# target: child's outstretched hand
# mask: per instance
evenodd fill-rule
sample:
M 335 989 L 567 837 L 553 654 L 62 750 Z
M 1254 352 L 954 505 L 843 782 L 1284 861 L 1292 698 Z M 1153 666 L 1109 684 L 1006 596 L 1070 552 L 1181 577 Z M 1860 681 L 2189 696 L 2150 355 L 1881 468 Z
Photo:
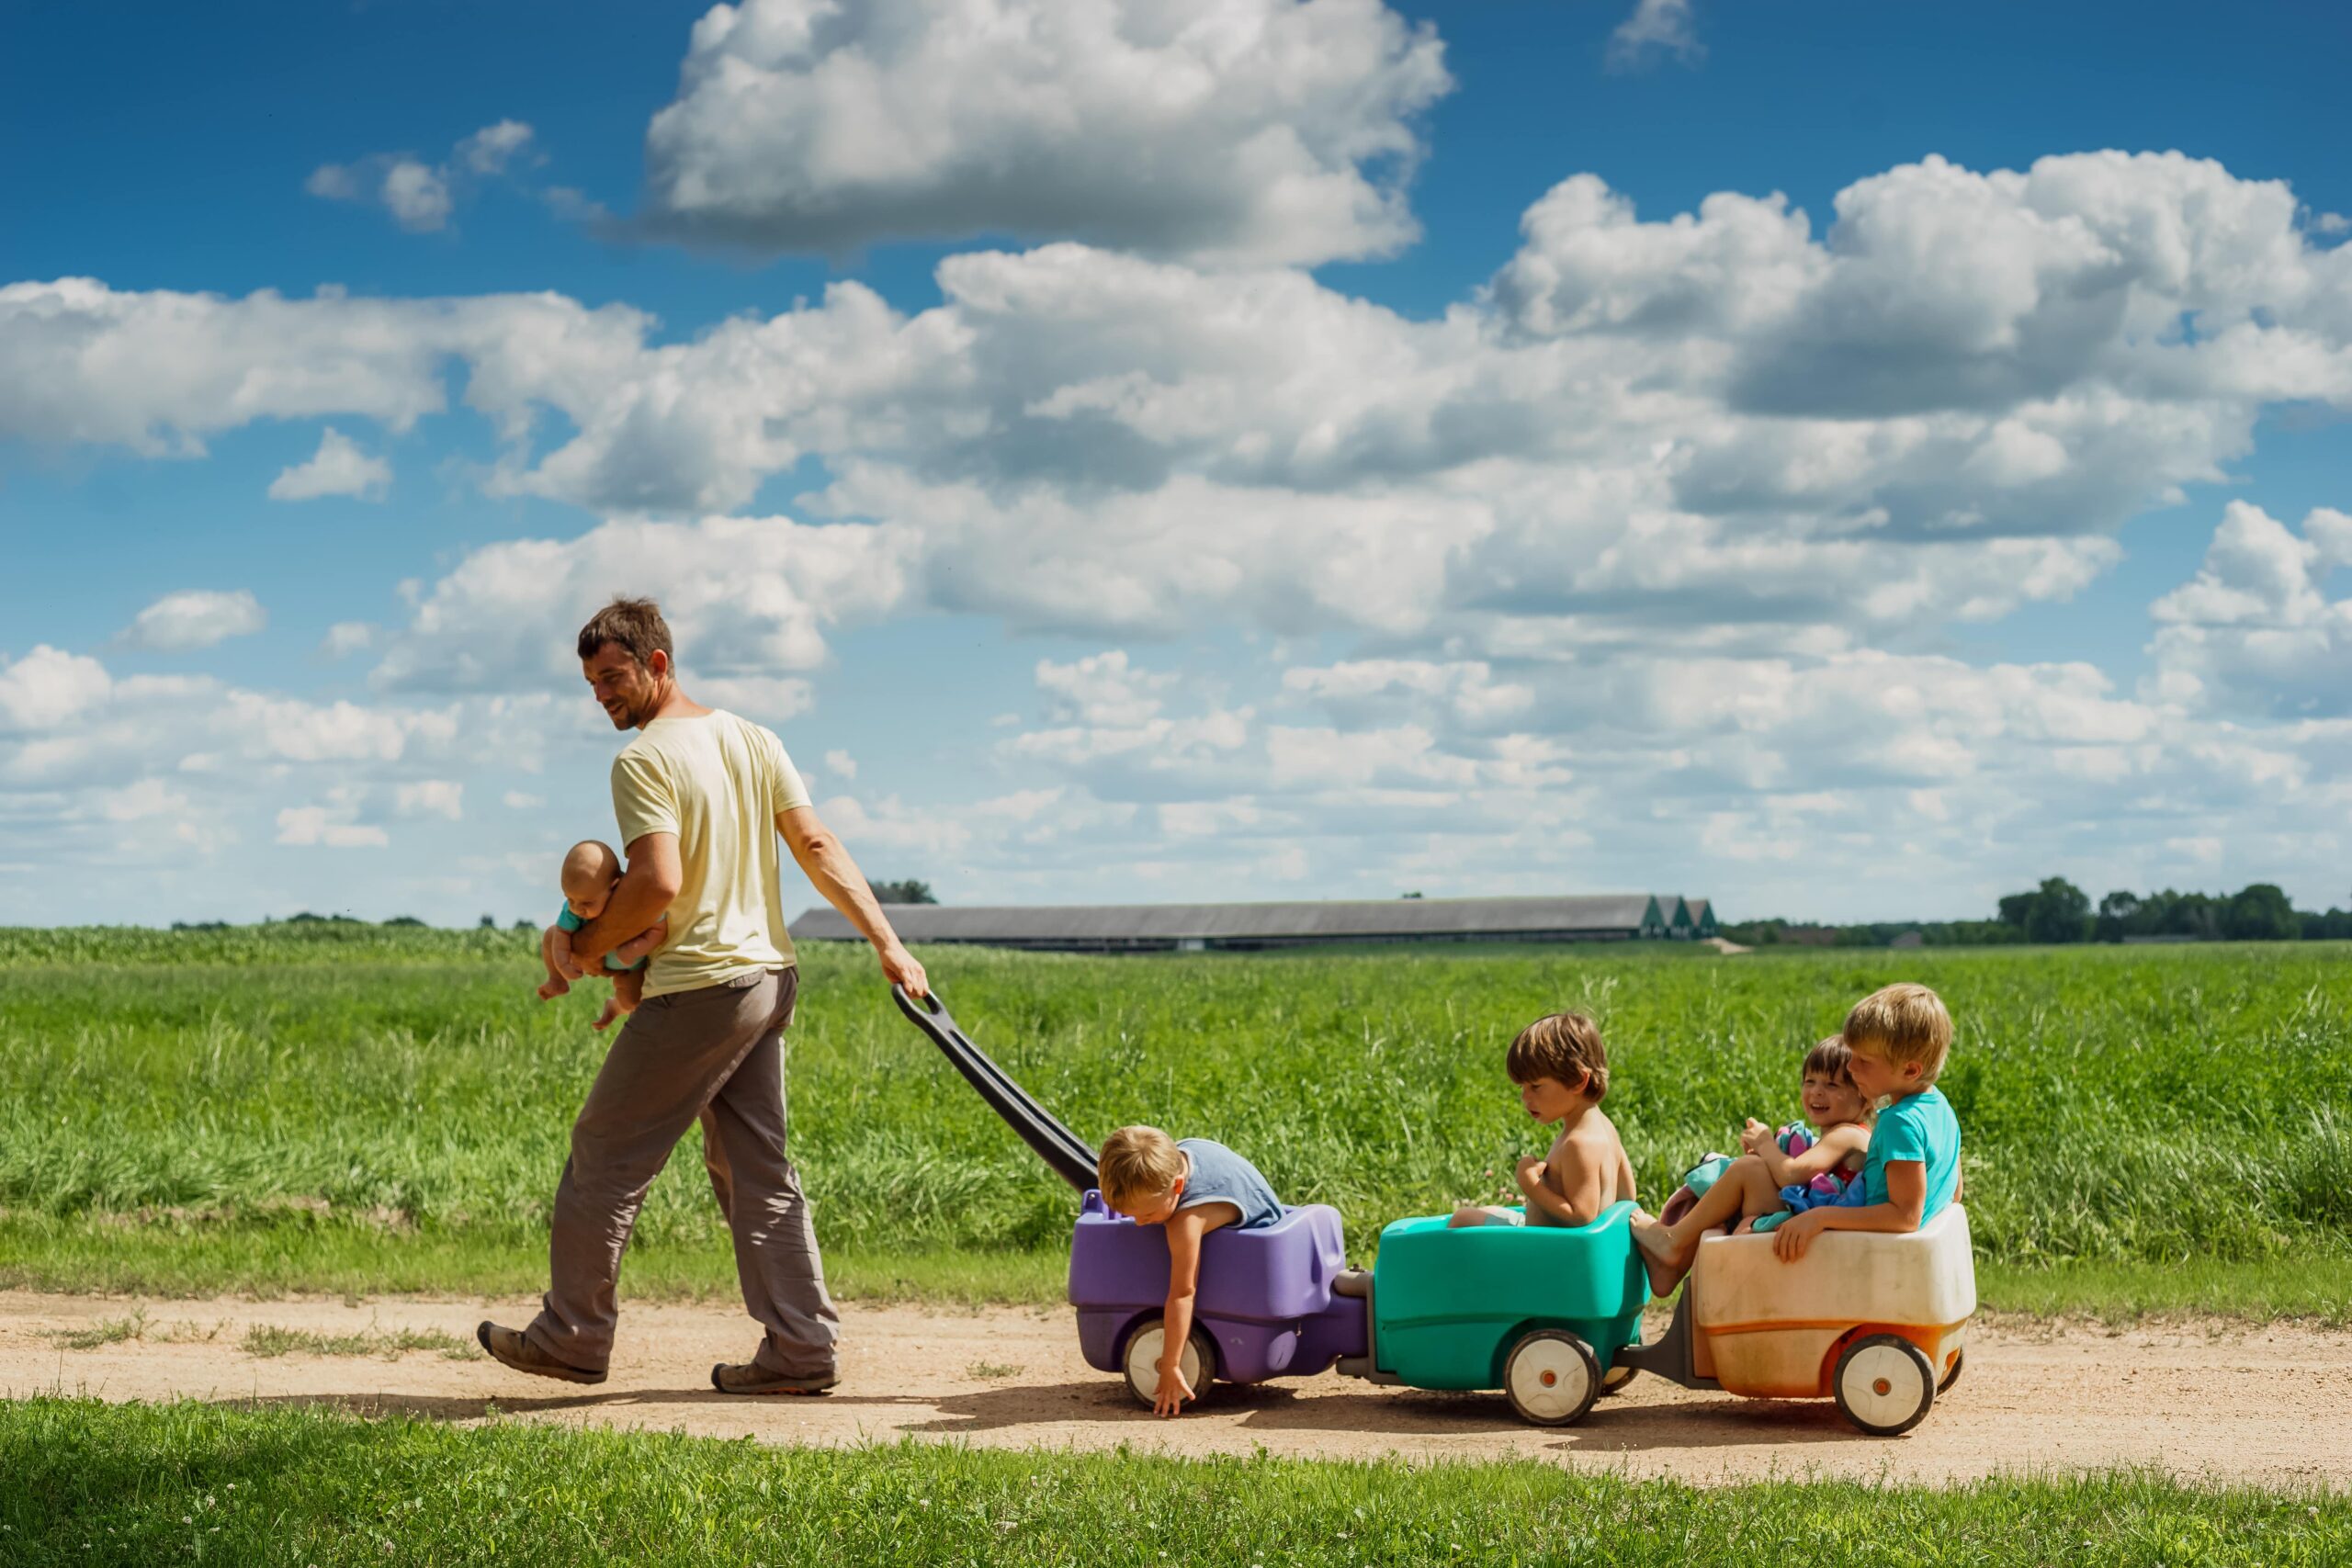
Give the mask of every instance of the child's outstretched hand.
M 1154 1415 L 1165 1417 L 1179 1415 L 1183 1401 L 1197 1398 L 1197 1394 L 1182 1374 L 1180 1357 L 1171 1357 L 1162 1360 L 1155 1395 Z
M 1753 1118 L 1748 1118 L 1738 1140 L 1745 1154 L 1760 1156 L 1768 1145 L 1777 1146 L 1777 1134 L 1774 1129 Z

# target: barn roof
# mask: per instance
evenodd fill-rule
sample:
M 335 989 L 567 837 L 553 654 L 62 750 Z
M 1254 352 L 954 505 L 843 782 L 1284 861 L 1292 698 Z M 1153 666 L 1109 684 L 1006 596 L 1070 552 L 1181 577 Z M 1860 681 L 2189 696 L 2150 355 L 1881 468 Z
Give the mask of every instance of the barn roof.
M 1626 894 L 1569 897 L 1087 906 L 888 906 L 891 924 L 904 941 L 1119 942 L 1236 941 L 1317 938 L 1495 935 L 1516 936 L 1552 932 L 1636 931 L 1651 909 L 1653 895 Z M 794 940 L 851 940 L 857 936 L 845 919 L 828 906 L 805 910 L 789 927 Z

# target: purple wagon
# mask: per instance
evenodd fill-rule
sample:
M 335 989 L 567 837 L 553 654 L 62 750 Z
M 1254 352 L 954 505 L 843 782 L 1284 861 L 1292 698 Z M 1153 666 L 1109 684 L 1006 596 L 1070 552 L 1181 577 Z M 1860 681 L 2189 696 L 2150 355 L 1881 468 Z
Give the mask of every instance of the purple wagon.
M 1196 1389 L 1211 1377 L 1238 1383 L 1320 1373 L 1343 1359 L 1362 1365 L 1368 1353 L 1368 1276 L 1346 1267 L 1340 1214 L 1327 1204 L 1287 1208 L 1276 1225 L 1252 1231 L 1220 1229 L 1204 1236 L 1195 1321 L 1182 1364 Z M 1109 1212 L 1095 1188 L 1094 1149 L 1039 1106 L 965 1034 L 934 993 L 927 1006 L 894 987 L 898 1003 L 982 1097 L 1053 1170 L 1084 1196 L 1073 1236 L 1068 1298 L 1077 1309 L 1082 1353 L 1091 1367 L 1125 1375 L 1139 1400 L 1150 1404 L 1161 1351 L 1159 1320 L 1169 1284 L 1170 1261 L 1164 1235 Z

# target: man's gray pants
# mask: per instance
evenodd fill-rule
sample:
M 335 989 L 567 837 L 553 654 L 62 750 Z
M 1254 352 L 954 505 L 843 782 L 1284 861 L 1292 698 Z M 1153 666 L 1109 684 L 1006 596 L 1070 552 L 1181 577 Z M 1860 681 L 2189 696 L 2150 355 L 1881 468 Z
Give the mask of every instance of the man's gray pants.
M 607 1369 L 617 1315 L 616 1287 L 621 1258 L 648 1188 L 687 1128 L 702 1117 L 713 1185 L 730 1226 L 746 1309 L 767 1331 L 754 1360 L 762 1369 L 792 1377 L 830 1376 L 835 1370 L 839 1318 L 826 1290 L 809 1210 L 786 1152 L 782 1040 L 797 997 L 797 969 L 758 972 L 720 985 L 650 998 L 630 1018 L 615 1042 L 577 1120 L 555 1201 L 550 1247 L 551 1286 L 526 1336 L 547 1355 L 584 1371 Z

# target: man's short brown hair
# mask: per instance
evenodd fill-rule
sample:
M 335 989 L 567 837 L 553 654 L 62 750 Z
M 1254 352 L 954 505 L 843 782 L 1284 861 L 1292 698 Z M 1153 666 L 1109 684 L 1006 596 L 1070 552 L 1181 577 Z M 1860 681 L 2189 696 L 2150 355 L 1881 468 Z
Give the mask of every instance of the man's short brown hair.
M 1119 1128 L 1104 1142 L 1098 1161 L 1098 1187 L 1106 1201 L 1125 1206 L 1130 1200 L 1159 1197 L 1168 1192 L 1185 1170 L 1185 1157 L 1170 1135 L 1158 1128 L 1141 1124 Z
M 1953 1032 L 1951 1017 L 1939 997 L 1930 987 L 1916 983 L 1897 983 L 1884 987 L 1857 1003 L 1849 1012 L 1841 1035 L 1850 1051 L 1868 1050 L 1898 1067 L 1916 1062 L 1921 1066 L 1921 1087 L 1934 1083 L 1946 1059 Z
M 650 667 L 651 654 L 658 649 L 674 664 L 674 652 L 671 633 L 655 599 L 616 596 L 585 623 L 578 636 L 577 654 L 583 660 L 592 658 L 606 642 L 620 645 L 642 666 Z
M 1605 1051 L 1598 1026 L 1591 1018 L 1577 1011 L 1545 1016 L 1523 1029 L 1508 1049 L 1506 1069 L 1513 1082 L 1523 1085 L 1540 1078 L 1552 1078 L 1575 1090 L 1580 1084 L 1596 1102 L 1606 1095 L 1609 1075 Z

